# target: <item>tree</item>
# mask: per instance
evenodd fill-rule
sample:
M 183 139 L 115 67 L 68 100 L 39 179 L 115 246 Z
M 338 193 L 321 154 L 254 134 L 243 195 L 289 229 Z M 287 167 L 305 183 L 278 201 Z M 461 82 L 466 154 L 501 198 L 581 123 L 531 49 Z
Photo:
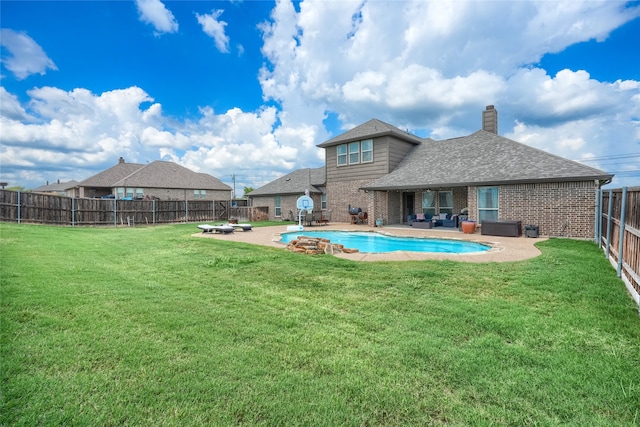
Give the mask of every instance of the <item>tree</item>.
M 248 194 L 249 193 L 255 190 L 254 189 L 253 187 L 246 187 L 245 185 L 244 190 L 244 192 L 243 197 L 246 198 Z

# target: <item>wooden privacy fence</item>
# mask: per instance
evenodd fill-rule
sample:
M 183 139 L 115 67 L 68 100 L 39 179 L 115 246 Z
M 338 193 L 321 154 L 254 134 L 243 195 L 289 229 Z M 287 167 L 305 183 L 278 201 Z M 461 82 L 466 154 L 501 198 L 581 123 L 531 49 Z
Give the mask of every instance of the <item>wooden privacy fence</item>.
M 239 221 L 256 221 L 268 218 L 268 207 L 232 207 L 231 200 L 218 201 L 130 200 L 72 198 L 63 196 L 5 190 L 0 190 L 0 221 L 9 222 L 80 226 L 121 226 L 150 225 L 168 223 L 201 222 L 235 219 Z
M 640 187 L 629 188 L 625 187 L 620 189 L 599 190 L 599 199 L 596 221 L 596 241 L 603 250 L 613 266 L 617 269 L 617 274 L 624 282 L 627 288 L 639 307 L 640 313 Z

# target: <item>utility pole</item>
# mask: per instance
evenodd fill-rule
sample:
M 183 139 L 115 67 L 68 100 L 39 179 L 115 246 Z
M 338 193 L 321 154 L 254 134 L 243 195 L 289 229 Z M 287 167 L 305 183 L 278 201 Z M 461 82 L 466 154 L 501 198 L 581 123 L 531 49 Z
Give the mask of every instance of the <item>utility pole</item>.
M 235 199 L 236 197 L 236 174 L 232 174 L 231 177 L 232 177 L 233 187 L 233 197 L 231 198 Z

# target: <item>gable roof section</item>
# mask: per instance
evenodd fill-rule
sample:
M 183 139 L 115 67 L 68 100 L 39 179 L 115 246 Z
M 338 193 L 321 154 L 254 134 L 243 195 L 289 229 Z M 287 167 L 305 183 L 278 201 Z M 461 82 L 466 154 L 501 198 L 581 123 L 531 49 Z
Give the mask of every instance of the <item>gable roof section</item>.
M 349 142 L 388 135 L 392 135 L 397 138 L 417 145 L 421 143 L 422 139 L 409 133 L 405 132 L 394 126 L 381 121 L 377 119 L 372 119 L 367 122 L 318 145 L 318 147 L 324 148 Z
M 67 189 L 75 187 L 79 183 L 75 180 L 71 180 L 67 182 L 58 182 L 50 184 L 39 186 L 31 191 L 38 192 L 62 192 Z
M 311 193 L 323 193 L 318 187 L 325 185 L 326 177 L 325 166 L 320 168 L 310 169 L 308 168 L 296 170 L 273 181 L 255 190 L 248 194 L 250 197 L 257 196 L 295 194 L 303 194 L 307 188 Z
M 394 171 L 366 185 L 363 189 L 374 190 L 409 189 L 476 185 L 488 185 L 524 183 L 599 180 L 609 180 L 613 176 L 602 171 L 546 152 L 489 132 L 481 130 L 468 136 L 440 141 L 428 140 L 413 149 Z
M 126 163 L 122 162 L 104 171 L 90 177 L 80 182 L 77 186 L 88 187 L 113 187 L 115 183 L 125 177 L 130 175 L 146 165 L 131 163 Z
M 118 180 L 111 184 L 112 187 L 133 187 L 156 188 L 189 189 L 219 190 L 230 191 L 231 187 L 223 183 L 217 178 L 205 173 L 197 173 L 176 163 L 163 161 L 154 161 L 140 168 L 129 175 Z

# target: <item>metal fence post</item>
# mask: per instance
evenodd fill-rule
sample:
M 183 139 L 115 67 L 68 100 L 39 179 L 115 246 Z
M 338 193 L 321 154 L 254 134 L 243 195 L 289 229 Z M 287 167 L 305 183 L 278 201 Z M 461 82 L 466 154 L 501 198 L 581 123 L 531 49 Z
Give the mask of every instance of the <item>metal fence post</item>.
M 17 221 L 19 225 L 21 222 L 21 193 L 19 190 L 17 193 Z
M 626 216 L 626 207 L 627 191 L 627 187 L 623 187 L 622 192 L 622 203 L 620 219 L 619 245 L 618 250 L 617 276 L 617 277 L 621 278 L 621 274 L 623 259 L 623 250 L 624 236 Z
M 117 207 L 116 205 L 117 201 L 115 198 L 113 201 L 114 223 L 114 227 L 117 228 Z
M 185 222 L 188 223 L 189 223 L 189 215 L 188 204 L 188 200 L 185 199 Z
M 609 258 L 610 253 L 611 233 L 612 214 L 613 204 L 613 190 L 612 188 L 609 192 L 608 214 L 607 221 L 607 238 L 606 249 L 605 253 L 607 258 Z
M 75 227 L 75 198 L 73 197 L 71 198 L 72 204 L 72 227 Z
M 602 221 L 601 217 L 602 211 L 600 207 L 602 203 L 602 189 L 596 187 L 596 206 L 594 214 L 595 218 L 594 217 L 593 230 L 593 239 L 596 244 L 600 247 L 601 245 L 600 241 L 601 237 L 600 228 Z

